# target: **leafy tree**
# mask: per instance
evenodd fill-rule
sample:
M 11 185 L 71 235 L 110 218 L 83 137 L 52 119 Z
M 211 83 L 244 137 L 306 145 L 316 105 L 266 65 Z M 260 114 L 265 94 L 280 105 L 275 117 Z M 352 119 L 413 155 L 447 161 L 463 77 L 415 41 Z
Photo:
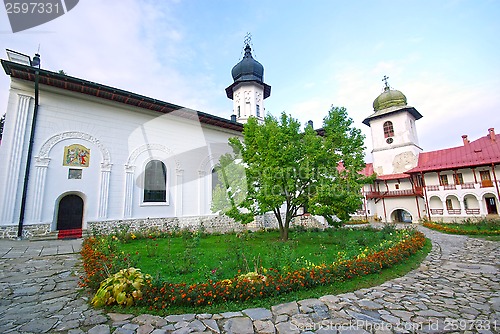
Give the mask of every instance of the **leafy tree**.
M 365 165 L 363 152 L 364 137 L 359 129 L 354 128 L 352 119 L 348 116 L 345 108 L 332 107 L 323 122 L 323 128 L 316 132 L 310 125 L 301 131 L 299 122 L 283 112 L 279 120 L 269 114 L 261 125 L 255 118 L 250 118 L 244 128 L 242 141 L 238 138 L 230 138 L 229 143 L 234 153 L 223 156 L 217 169 L 221 183 L 214 191 L 212 210 L 221 212 L 243 223 L 253 222 L 254 215 L 272 212 L 278 221 L 281 240 L 287 240 L 290 223 L 297 214 L 300 208 L 307 208 L 308 212 L 325 217 L 329 224 L 338 226 L 342 220 L 349 220 L 349 215 L 359 208 L 361 201 L 360 189 L 367 180 L 359 173 Z
M 0 141 L 1 141 L 3 133 L 3 131 L 5 120 L 5 113 L 0 119 Z

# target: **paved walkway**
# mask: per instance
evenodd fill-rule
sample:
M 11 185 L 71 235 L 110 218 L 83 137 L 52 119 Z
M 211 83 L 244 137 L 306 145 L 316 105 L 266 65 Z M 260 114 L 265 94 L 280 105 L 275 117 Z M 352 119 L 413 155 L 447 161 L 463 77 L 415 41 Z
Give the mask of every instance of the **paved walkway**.
M 271 309 L 251 309 L 220 314 L 190 314 L 161 317 L 146 315 L 135 317 L 125 314 L 106 314 L 89 308 L 85 295 L 77 291 L 77 282 L 81 269 L 77 252 L 81 246 L 81 240 L 40 242 L 0 240 L 0 333 L 36 333 L 105 334 L 113 332 L 117 334 L 210 333 L 361 333 L 500 333 L 500 243 L 459 236 L 446 235 L 420 227 L 433 242 L 433 250 L 420 267 L 404 276 L 375 287 L 335 296 L 331 295 L 273 306 Z

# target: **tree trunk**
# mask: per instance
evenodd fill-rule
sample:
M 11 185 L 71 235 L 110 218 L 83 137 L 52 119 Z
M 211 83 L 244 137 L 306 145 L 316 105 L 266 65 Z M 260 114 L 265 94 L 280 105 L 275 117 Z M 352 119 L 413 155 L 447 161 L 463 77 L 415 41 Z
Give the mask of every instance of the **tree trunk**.
M 283 231 L 280 231 L 280 236 L 282 241 L 288 241 L 288 239 L 289 229 L 285 227 L 284 226 Z

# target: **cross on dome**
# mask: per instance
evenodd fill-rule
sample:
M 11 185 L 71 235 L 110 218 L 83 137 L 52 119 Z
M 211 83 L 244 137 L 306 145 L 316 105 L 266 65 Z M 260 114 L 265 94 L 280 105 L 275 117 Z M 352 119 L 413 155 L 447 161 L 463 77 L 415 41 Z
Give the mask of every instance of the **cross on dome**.
M 390 87 L 388 83 L 389 76 L 388 78 L 385 74 L 382 80 L 383 82 L 384 80 L 385 88 L 384 86 L 384 91 L 390 90 Z

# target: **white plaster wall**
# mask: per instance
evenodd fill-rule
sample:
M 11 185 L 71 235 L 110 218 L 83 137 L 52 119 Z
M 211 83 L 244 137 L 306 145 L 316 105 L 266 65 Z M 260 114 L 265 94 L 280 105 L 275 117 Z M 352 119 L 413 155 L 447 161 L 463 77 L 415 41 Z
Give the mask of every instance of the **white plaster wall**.
M 257 117 L 256 112 L 256 105 L 260 105 L 260 115 L 258 118 L 262 120 L 265 116 L 264 102 L 263 95 L 263 86 L 252 82 L 247 83 L 242 83 L 236 86 L 234 90 L 233 99 L 233 112 L 237 117 L 238 122 L 246 123 L 249 117 L 252 116 Z M 248 111 L 247 109 L 246 102 L 250 102 L 250 107 Z M 238 105 L 240 108 L 240 117 L 238 117 Z
M 415 120 L 413 116 L 407 112 L 393 113 L 384 118 L 373 119 L 370 123 L 373 146 L 373 151 L 372 151 L 374 171 L 379 175 L 384 175 L 388 174 L 401 173 L 416 166 L 418 162 L 418 155 L 422 150 L 418 145 L 418 139 L 415 124 Z M 392 121 L 394 130 L 393 143 L 388 144 L 384 135 L 383 124 L 387 121 Z

